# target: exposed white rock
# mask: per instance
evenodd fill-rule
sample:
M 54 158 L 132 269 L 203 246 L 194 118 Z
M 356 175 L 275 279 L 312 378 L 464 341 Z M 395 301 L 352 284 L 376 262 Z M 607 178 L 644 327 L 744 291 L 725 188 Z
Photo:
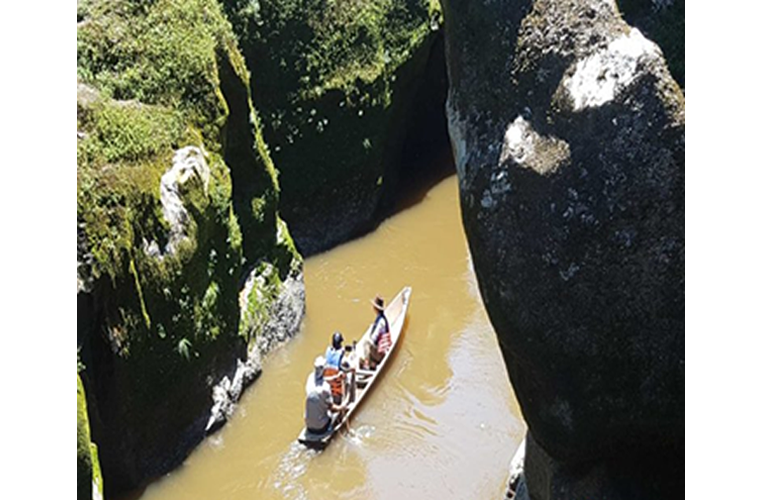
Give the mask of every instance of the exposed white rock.
M 92 480 L 92 499 L 95 500 L 103 500 L 103 496 L 101 490 L 100 484 L 95 480 L 96 479 Z
M 555 171 L 569 160 L 570 152 L 567 143 L 557 138 L 541 136 L 531 125 L 528 121 L 519 115 L 507 128 L 499 158 L 499 165 L 511 160 L 520 166 L 531 169 L 542 175 L 546 175 Z
M 270 274 L 278 271 L 270 264 L 252 269 L 239 298 L 241 311 L 243 312 L 242 321 L 260 321 L 258 340 L 248 348 L 247 357 L 243 360 L 238 359 L 236 369 L 232 376 L 224 376 L 214 385 L 211 394 L 213 403 L 205 429 L 206 435 L 215 432 L 231 417 L 245 389 L 258 377 L 262 370 L 261 362 L 264 355 L 293 336 L 299 329 L 305 310 L 305 293 L 303 275 L 291 276 L 284 280 L 277 295 L 269 300 L 267 314 L 260 318 L 247 317 L 248 299 L 260 301 L 267 300 L 261 293 Z M 255 286 L 258 294 L 255 298 L 250 296 Z
M 180 188 L 195 177 L 201 181 L 205 194 L 207 195 L 210 178 L 210 169 L 205 159 L 203 151 L 198 146 L 188 146 L 176 151 L 173 158 L 171 168 L 163 174 L 160 184 L 160 199 L 164 217 L 170 226 L 169 238 L 165 250 L 166 254 L 173 252 L 180 241 L 187 237 L 186 230 L 188 226 L 189 215 L 184 205 Z M 156 242 L 145 242 L 145 250 L 150 254 L 156 253 Z
M 221 428 L 232 416 L 236 408 L 236 404 L 242 396 L 244 391 L 257 377 L 261 371 L 261 359 L 258 352 L 251 352 L 245 361 L 238 359 L 235 371 L 231 380 L 226 375 L 214 386 L 211 394 L 213 402 L 205 430 L 205 434 L 210 434 Z
M 658 47 L 643 36 L 639 30 L 632 28 L 628 34 L 616 38 L 604 49 L 577 62 L 572 76 L 564 78 L 563 84 L 572 101 L 574 110 L 578 111 L 591 107 L 598 107 L 613 100 L 621 90 L 630 84 L 638 75 L 637 69 L 640 62 L 646 58 L 660 59 L 662 56 Z

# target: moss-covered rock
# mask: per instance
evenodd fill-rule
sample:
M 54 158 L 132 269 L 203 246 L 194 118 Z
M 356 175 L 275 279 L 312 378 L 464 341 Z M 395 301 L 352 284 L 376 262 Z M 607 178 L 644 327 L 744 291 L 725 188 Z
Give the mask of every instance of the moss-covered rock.
M 396 186 L 400 159 L 414 97 L 423 78 L 441 20 L 440 6 L 436 0 L 372 0 L 364 2 L 345 0 L 264 0 L 257 2 L 231 0 L 225 2 L 227 12 L 239 37 L 252 77 L 252 93 L 255 105 L 263 119 L 265 137 L 280 173 L 281 196 L 280 208 L 302 252 L 311 253 L 327 248 L 371 226 Z
M 78 373 L 77 380 L 77 496 L 78 500 L 89 499 L 102 496 L 103 486 L 97 448 L 91 440 L 90 430 L 85 393 L 81 379 Z
M 229 23 L 215 0 L 161 0 L 150 2 L 91 0 L 78 3 L 78 86 L 77 109 L 78 143 L 78 316 L 89 317 L 78 322 L 78 342 L 82 344 L 91 397 L 99 417 L 93 423 L 93 435 L 101 450 L 101 460 L 110 492 L 122 491 L 177 465 L 204 435 L 213 402 L 210 394 L 216 382 L 234 373 L 240 360 L 246 359 L 250 338 L 240 331 L 239 286 L 249 268 L 262 261 L 276 268 L 273 286 L 261 306 L 271 311 L 284 281 L 300 281 L 301 261 L 276 213 L 279 194 L 276 177 L 250 101 L 248 74 Z M 290 306 L 302 313 L 304 304 L 293 301 Z

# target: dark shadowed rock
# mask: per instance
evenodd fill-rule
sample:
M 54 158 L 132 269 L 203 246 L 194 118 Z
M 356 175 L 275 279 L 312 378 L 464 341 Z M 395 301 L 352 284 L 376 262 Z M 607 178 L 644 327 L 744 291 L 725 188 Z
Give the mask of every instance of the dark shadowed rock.
M 450 90 L 447 107 L 450 131 L 460 182 L 463 220 L 484 302 L 496 331 L 518 399 L 536 444 L 554 463 L 588 472 L 601 463 L 635 459 L 638 463 L 673 462 L 684 448 L 684 96 L 670 75 L 658 47 L 624 22 L 612 1 L 463 2 L 443 0 Z M 559 486 L 542 498 L 571 498 Z M 607 483 L 624 473 L 607 468 Z M 683 483 L 683 475 L 676 470 L 667 481 Z
M 564 498 L 569 499 L 607 500 L 674 499 L 679 499 L 684 497 L 684 486 L 681 479 L 684 474 L 684 459 L 683 455 L 661 456 L 654 454 L 647 456 L 625 453 L 610 460 L 581 464 L 564 464 L 551 458 L 531 437 L 526 440 L 525 472 L 517 486 L 515 500 L 546 499 Z M 679 477 L 678 484 L 670 484 L 669 477 Z

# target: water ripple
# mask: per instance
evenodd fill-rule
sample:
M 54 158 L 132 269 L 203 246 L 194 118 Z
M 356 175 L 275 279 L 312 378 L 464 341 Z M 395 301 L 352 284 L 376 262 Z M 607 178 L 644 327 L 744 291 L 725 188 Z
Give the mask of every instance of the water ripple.
M 319 452 L 307 448 L 297 442 L 293 442 L 290 446 L 289 450 L 284 454 L 278 466 L 276 471 L 270 478 L 273 488 L 282 493 L 284 498 L 289 498 L 295 500 L 304 500 L 309 498 L 307 492 L 303 487 L 299 480 L 306 472 L 311 461 Z

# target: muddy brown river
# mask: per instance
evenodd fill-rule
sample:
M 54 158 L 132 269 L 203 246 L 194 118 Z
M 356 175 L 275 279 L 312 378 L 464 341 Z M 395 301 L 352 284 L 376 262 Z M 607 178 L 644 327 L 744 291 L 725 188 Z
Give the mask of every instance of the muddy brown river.
M 375 232 L 305 261 L 307 315 L 298 336 L 264 360 L 264 373 L 246 393 L 230 423 L 199 446 L 179 469 L 149 485 L 140 496 L 141 500 L 202 499 L 502 499 L 510 460 L 526 431 L 504 367 L 498 345 L 479 296 L 460 219 L 456 176 L 451 176 L 430 189 L 422 200 L 385 221 Z M 295 441 L 303 426 L 304 385 L 316 355 L 323 353 L 334 330 L 342 331 L 347 341 L 360 336 L 373 317 L 369 300 L 378 292 L 388 300 L 407 284 L 413 288 L 408 321 L 393 359 L 352 419 L 350 432 L 336 436 L 323 453 L 306 449 Z

